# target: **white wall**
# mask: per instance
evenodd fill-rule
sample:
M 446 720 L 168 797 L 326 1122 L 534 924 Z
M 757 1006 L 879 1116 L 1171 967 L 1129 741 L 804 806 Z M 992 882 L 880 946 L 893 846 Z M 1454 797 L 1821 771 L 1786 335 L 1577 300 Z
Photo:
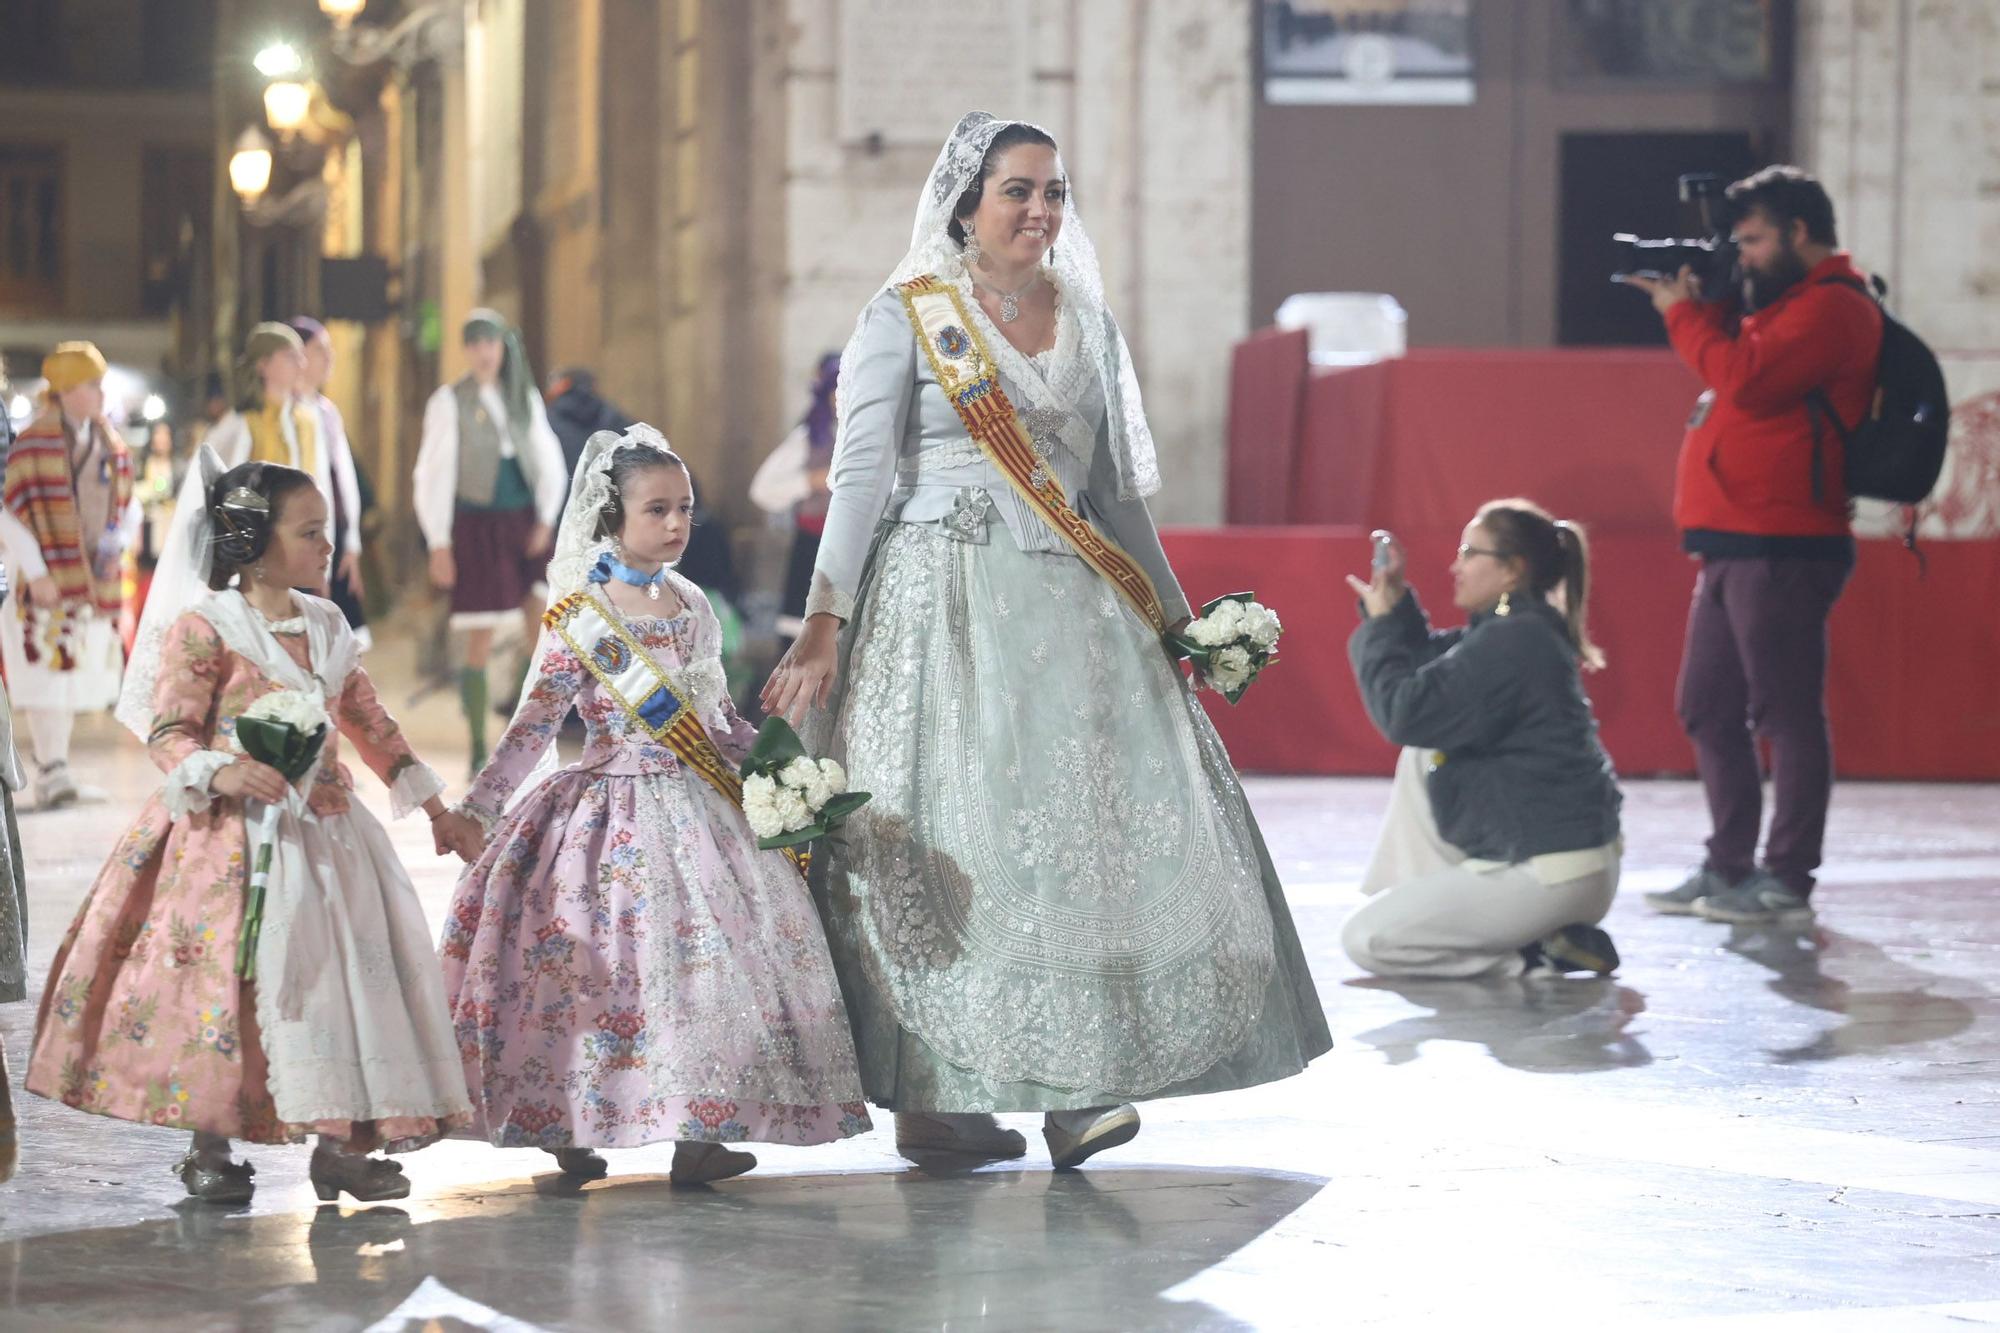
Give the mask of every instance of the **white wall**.
M 1930 536 L 2000 537 L 2000 77 L 2000 5 L 1987 0 L 1808 0 L 1801 5 L 1796 123 L 1801 163 L 1820 177 L 1833 197 L 1842 241 L 1863 268 L 1879 273 L 1891 284 L 1890 306 L 1940 353 L 1954 404 L 1954 442 L 1943 483 L 1923 527 Z M 1879 511 L 1863 516 L 1873 532 L 1895 528 L 1895 518 Z
M 842 8 L 814 0 L 787 0 L 785 309 L 780 351 L 787 391 L 801 398 L 817 356 L 844 343 L 857 313 L 906 249 L 917 197 L 936 152 L 959 115 L 975 108 L 1043 122 L 1061 142 L 1081 213 L 1102 259 L 1110 299 L 1134 352 L 1166 483 L 1153 508 L 1164 521 L 1220 522 L 1229 350 L 1244 333 L 1248 297 L 1250 46 L 1248 8 L 1205 0 L 988 0 L 1026 8 L 1015 27 L 1027 45 L 1027 95 L 1023 106 L 965 107 L 951 92 L 951 69 L 926 62 L 898 68 L 892 51 L 879 54 L 880 68 L 839 69 Z M 842 77 L 935 80 L 931 96 L 910 99 L 913 124 L 891 128 L 880 152 L 840 141 L 838 109 Z M 876 13 L 898 2 L 924 12 L 934 0 L 869 0 Z

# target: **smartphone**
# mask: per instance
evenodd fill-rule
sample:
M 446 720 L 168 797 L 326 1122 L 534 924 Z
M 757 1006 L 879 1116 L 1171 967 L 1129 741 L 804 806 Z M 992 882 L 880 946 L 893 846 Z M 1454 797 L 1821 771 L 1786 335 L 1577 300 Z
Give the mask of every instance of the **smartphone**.
M 1391 563 L 1392 535 L 1386 531 L 1378 530 L 1371 534 L 1373 546 L 1371 569 L 1378 572 L 1387 569 Z

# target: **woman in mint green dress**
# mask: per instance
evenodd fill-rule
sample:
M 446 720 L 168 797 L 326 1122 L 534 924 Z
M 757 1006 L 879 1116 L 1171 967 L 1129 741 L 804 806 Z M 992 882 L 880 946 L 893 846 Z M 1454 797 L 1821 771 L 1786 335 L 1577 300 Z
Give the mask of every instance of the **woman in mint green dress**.
M 1096 256 L 1072 207 L 1054 140 L 1035 126 L 974 113 L 960 121 L 924 188 L 908 256 L 862 313 L 842 361 L 833 492 L 803 633 L 765 688 L 766 706 L 807 720 L 806 743 L 846 764 L 853 787 L 874 797 L 816 857 L 815 887 L 855 1030 L 867 1097 L 896 1112 L 900 1149 L 1007 1158 L 1026 1147 L 992 1112 L 1041 1112 L 1052 1161 L 1065 1168 L 1137 1134 L 1136 1100 L 1248 1087 L 1296 1074 L 1331 1041 L 1276 875 L 1226 753 L 1159 635 L 983 451 L 938 381 L 939 355 L 986 354 L 1033 444 L 1033 478 L 1054 477 L 1073 509 L 1148 575 L 1161 625 L 1189 614 L 1144 503 L 1159 475 L 1128 351 L 1105 305 Z M 927 275 L 956 298 L 968 328 L 950 322 L 924 344 L 899 285 Z

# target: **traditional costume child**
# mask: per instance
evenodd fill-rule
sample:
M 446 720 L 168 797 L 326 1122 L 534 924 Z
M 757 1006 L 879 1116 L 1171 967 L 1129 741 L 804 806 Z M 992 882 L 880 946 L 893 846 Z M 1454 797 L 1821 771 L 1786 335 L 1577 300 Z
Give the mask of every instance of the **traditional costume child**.
M 443 784 L 410 750 L 358 661 L 355 639 L 331 602 L 295 592 L 296 616 L 270 622 L 238 590 L 208 591 L 213 530 L 210 489 L 222 469 L 205 448 L 184 487 L 141 627 L 117 718 L 147 744 L 167 781 L 115 847 L 58 951 L 42 1000 L 27 1089 L 89 1112 L 266 1144 L 293 1141 L 312 1131 L 347 1153 L 418 1148 L 465 1121 L 469 1109 L 428 929 L 413 888 L 380 823 L 359 804 L 339 744 L 343 736 L 391 790 L 393 810 L 401 816 L 441 792 Z M 252 867 L 262 848 L 249 846 L 245 817 L 262 807 L 212 791 L 212 779 L 242 754 L 232 743 L 239 717 L 260 698 L 289 690 L 321 701 L 332 726 L 316 765 L 278 808 L 271 866 L 247 980 L 238 965 Z M 390 1162 L 328 1175 L 315 1153 L 314 1181 L 324 1199 L 339 1187 L 366 1199 L 398 1196 Z M 190 1154 L 179 1169 L 191 1192 L 220 1200 L 234 1195 Z M 255 492 L 232 492 L 224 504 L 254 507 Z
M 512 722 L 460 808 L 491 828 L 484 855 L 463 874 L 444 932 L 441 953 L 479 1133 L 501 1146 L 541 1146 L 562 1156 L 566 1169 L 601 1174 L 603 1162 L 575 1150 L 656 1143 L 827 1142 L 868 1129 L 845 1008 L 799 867 L 780 851 L 759 851 L 743 815 L 735 771 L 756 735 L 729 703 L 720 658 L 720 627 L 699 587 L 664 568 L 652 582 L 680 602 L 676 615 L 626 617 L 602 591 L 612 577 L 634 580 L 595 532 L 612 487 L 610 467 L 620 444 L 666 442 L 647 425 L 617 436 L 601 431 L 585 445 L 548 575 L 554 595 L 532 675 Z M 556 772 L 553 746 L 564 715 L 574 706 L 588 729 L 581 760 Z
M 539 593 L 545 557 L 527 553 L 537 523 L 554 526 L 562 508 L 565 479 L 561 444 L 551 428 L 518 333 L 497 311 L 474 309 L 464 326 L 465 339 L 494 338 L 506 347 L 497 383 L 482 385 L 472 373 L 439 388 L 427 403 L 413 481 L 416 515 L 429 550 L 451 549 L 457 574 L 450 596 L 452 630 L 492 630 L 519 616 Z M 460 673 L 461 704 L 468 722 L 475 771 L 485 762 L 489 687 L 485 666 L 467 666 Z
M 237 407 L 214 425 L 204 442 L 216 452 L 224 469 L 251 461 L 279 463 L 310 474 L 332 510 L 339 495 L 321 433 L 320 413 L 290 394 L 275 398 L 265 393 L 259 378 L 259 365 L 272 354 L 289 353 L 303 357 L 303 341 L 297 332 L 284 323 L 264 322 L 252 328 L 237 367 Z

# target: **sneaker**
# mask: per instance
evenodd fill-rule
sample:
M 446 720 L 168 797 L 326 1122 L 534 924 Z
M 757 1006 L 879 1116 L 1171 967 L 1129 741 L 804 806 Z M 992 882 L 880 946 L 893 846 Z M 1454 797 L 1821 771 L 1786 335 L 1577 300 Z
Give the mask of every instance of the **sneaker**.
M 1620 957 L 1608 933 L 1598 926 L 1582 923 L 1571 923 L 1538 942 L 1540 951 L 1548 964 L 1564 972 L 1587 972 L 1602 976 L 1611 974 L 1619 966 Z
M 1677 887 L 1671 890 L 1644 893 L 1643 900 L 1658 913 L 1670 915 L 1697 915 L 1695 904 L 1701 899 L 1728 891 L 1728 882 L 1704 865 Z
M 1740 886 L 1700 899 L 1696 905 L 1696 913 L 1706 920 L 1736 924 L 1804 924 L 1812 921 L 1816 914 L 1805 897 L 1790 889 L 1765 870 L 1758 870 Z

